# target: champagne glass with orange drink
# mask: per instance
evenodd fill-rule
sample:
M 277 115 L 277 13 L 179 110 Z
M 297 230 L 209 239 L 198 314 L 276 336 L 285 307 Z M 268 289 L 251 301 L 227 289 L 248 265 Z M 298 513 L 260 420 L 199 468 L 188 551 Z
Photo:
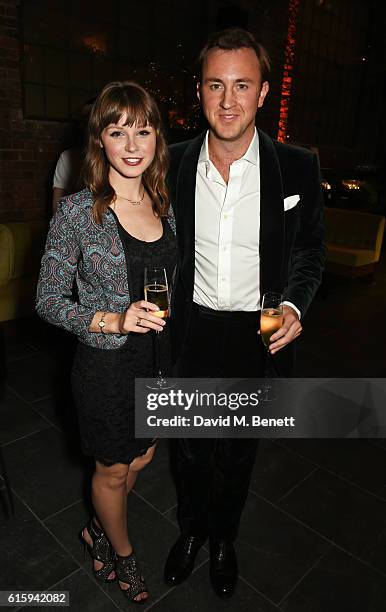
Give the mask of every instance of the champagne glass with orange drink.
M 261 304 L 260 325 L 260 332 L 262 340 L 267 352 L 267 357 L 270 357 L 269 347 L 271 342 L 271 336 L 283 325 L 283 309 L 282 302 L 283 298 L 282 294 L 274 292 L 268 292 L 263 295 Z M 272 391 L 272 387 L 266 382 L 265 382 L 262 389 L 262 393 L 260 399 L 263 401 L 271 401 L 277 398 L 275 397 Z M 266 370 L 266 378 L 267 376 L 267 368 Z

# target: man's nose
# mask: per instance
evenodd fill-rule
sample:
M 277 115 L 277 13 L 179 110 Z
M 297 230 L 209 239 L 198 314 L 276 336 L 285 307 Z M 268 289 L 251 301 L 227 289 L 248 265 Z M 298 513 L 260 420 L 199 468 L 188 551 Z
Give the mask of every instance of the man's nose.
M 225 88 L 223 94 L 223 96 L 221 100 L 221 105 L 224 109 L 228 109 L 235 105 L 234 94 L 232 88 Z

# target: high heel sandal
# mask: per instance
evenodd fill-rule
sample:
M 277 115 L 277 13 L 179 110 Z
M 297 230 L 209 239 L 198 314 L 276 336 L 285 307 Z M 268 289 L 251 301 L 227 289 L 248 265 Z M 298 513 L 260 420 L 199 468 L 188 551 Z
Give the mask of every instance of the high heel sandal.
M 116 581 L 116 577 L 109 579 L 110 574 L 114 571 L 114 552 L 111 545 L 106 536 L 101 528 L 97 526 L 93 519 L 90 519 L 80 533 L 80 538 L 84 546 L 84 557 L 86 557 L 86 549 L 93 560 L 103 563 L 103 566 L 98 570 L 93 567 L 94 576 L 99 580 L 109 583 Z M 92 546 L 84 539 L 83 532 L 86 529 L 92 541 Z
M 132 602 L 136 604 L 143 604 L 148 601 L 148 597 L 140 600 L 133 599 L 144 592 L 148 593 L 147 587 L 140 569 L 138 565 L 138 561 L 133 551 L 129 556 L 120 556 L 116 553 L 116 566 L 115 564 L 116 575 L 119 581 L 128 585 L 127 589 L 120 587 L 125 597 L 126 597 Z

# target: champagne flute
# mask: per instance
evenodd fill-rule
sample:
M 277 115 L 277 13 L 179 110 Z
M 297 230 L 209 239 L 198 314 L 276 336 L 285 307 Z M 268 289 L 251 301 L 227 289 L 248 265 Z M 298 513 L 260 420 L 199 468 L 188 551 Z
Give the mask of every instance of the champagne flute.
M 260 332 L 263 343 L 266 348 L 267 357 L 270 358 L 271 356 L 269 349 L 271 341 L 271 336 L 283 325 L 283 311 L 282 302 L 283 298 L 282 294 L 273 292 L 268 292 L 263 295 L 261 306 L 260 325 Z M 263 401 L 271 401 L 277 398 L 272 393 L 272 388 L 266 381 L 263 386 L 263 393 L 260 398 Z M 267 367 L 265 370 L 265 378 L 267 378 Z
M 167 318 L 169 313 L 169 298 L 167 276 L 165 268 L 159 267 L 146 267 L 144 275 L 144 292 L 145 300 L 158 306 L 159 310 L 157 311 L 152 311 L 152 314 L 161 318 Z M 155 352 L 156 374 L 156 384 L 158 388 L 164 388 L 166 381 L 162 373 L 160 361 L 160 356 L 159 333 L 161 332 L 156 331 L 155 340 Z

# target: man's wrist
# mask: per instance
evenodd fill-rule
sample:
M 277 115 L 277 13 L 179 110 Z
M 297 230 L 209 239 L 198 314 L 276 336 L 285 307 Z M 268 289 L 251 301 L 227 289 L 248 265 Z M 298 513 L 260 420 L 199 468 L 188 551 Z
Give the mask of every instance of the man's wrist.
M 299 320 L 301 319 L 301 313 L 299 310 L 292 302 L 288 301 L 284 301 L 283 300 L 282 305 L 286 305 L 290 307 L 295 311 L 298 316 Z

